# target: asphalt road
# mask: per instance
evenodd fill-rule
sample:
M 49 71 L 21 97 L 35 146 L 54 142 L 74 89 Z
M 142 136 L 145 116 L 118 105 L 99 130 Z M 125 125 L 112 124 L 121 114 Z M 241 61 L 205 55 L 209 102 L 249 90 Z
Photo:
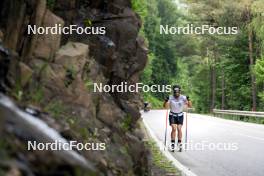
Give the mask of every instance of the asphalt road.
M 204 115 L 194 114 L 188 113 L 187 117 L 188 127 L 188 142 L 189 150 L 185 150 L 182 152 L 174 152 L 173 155 L 176 159 L 188 168 L 194 173 L 200 176 L 264 176 L 264 125 L 261 125 L 249 123 L 222 119 Z M 165 122 L 166 110 L 151 110 L 150 112 L 142 113 L 142 116 L 146 122 L 160 141 L 164 143 L 165 129 Z M 184 119 L 183 136 L 183 141 L 185 141 L 185 128 L 186 122 Z M 167 140 L 170 139 L 171 128 L 168 126 Z

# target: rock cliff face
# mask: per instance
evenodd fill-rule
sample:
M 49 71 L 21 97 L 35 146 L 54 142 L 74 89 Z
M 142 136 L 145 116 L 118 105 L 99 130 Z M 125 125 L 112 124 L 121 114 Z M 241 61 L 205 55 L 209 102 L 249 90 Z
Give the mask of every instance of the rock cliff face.
M 118 84 L 122 82 L 134 83 L 138 80 L 140 71 L 146 66 L 146 51 L 143 40 L 137 36 L 141 25 L 139 17 L 131 10 L 131 4 L 129 0 L 99 0 L 95 1 L 85 0 L 1 0 L 0 5 L 0 90 L 11 97 L 22 107 L 32 106 L 42 113 L 47 112 L 55 121 L 51 122 L 63 136 L 70 140 L 77 140 L 83 142 L 106 142 L 106 151 L 82 151 L 81 154 L 95 165 L 97 170 L 97 175 L 143 175 L 147 173 L 146 151 L 141 140 L 140 132 L 136 127 L 136 121 L 140 118 L 139 109 L 140 98 L 138 94 L 120 93 L 93 93 L 91 84 L 95 82 L 106 84 Z M 0 143 L 6 143 L 0 148 L 7 153 L 6 160 L 21 162 L 25 167 L 21 168 L 19 164 L 5 164 L 5 172 L 15 172 L 19 175 L 25 173 L 25 169 L 36 175 L 55 175 L 62 174 L 76 175 L 76 168 L 55 159 L 43 152 L 31 152 L 24 150 L 25 138 L 8 133 L 4 130 L 0 132 L 4 137 Z M 84 26 L 87 21 L 93 26 L 106 26 L 106 35 L 79 35 L 75 34 L 71 35 L 50 34 L 46 35 L 27 35 L 27 24 L 46 27 L 58 24 L 66 26 L 73 24 Z M 17 147 L 7 148 L 16 142 Z

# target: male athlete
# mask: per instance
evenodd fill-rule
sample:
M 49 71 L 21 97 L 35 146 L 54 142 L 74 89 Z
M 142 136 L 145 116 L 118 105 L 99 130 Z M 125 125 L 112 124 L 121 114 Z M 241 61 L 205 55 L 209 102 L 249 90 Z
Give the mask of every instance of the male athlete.
M 163 105 L 166 109 L 170 108 L 169 119 L 169 123 L 172 128 L 171 135 L 171 149 L 173 153 L 174 151 L 175 145 L 176 130 L 177 128 L 178 139 L 178 144 L 180 153 L 182 150 L 182 128 L 184 117 L 183 110 L 185 105 L 189 106 L 190 108 L 190 104 L 189 104 L 186 96 L 182 95 L 181 94 L 181 87 L 177 85 L 174 86 L 173 87 L 173 96 L 170 96 L 166 98 Z

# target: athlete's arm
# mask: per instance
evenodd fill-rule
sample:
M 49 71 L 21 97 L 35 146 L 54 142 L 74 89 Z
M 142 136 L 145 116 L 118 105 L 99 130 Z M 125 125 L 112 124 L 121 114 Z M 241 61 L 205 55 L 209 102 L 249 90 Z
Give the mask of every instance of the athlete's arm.
M 169 108 L 169 97 L 166 97 L 164 101 L 163 106 L 166 110 L 167 109 Z
M 188 108 L 191 108 L 192 107 L 192 103 L 188 95 L 187 97 L 186 95 L 187 103 Z

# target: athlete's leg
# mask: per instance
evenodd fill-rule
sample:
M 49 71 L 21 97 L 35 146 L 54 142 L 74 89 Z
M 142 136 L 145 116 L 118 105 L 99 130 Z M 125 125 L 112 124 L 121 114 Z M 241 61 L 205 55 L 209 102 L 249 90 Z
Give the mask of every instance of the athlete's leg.
M 178 142 L 179 152 L 183 151 L 182 150 L 182 142 L 181 144 L 182 140 L 182 126 L 183 125 L 179 124 L 177 126 Z
M 175 140 L 176 136 L 176 132 L 177 126 L 176 124 L 171 124 L 172 129 L 171 134 L 171 140 Z
M 184 119 L 184 118 L 183 114 L 182 116 L 178 116 L 177 121 L 177 127 L 178 139 L 178 143 L 181 143 L 182 139 L 182 127 Z
M 171 124 L 172 129 L 171 134 L 171 149 L 174 153 L 175 144 L 175 140 L 176 134 L 177 125 L 175 124 Z
M 179 144 L 182 140 L 182 125 L 180 124 L 178 124 L 177 127 L 178 140 Z

